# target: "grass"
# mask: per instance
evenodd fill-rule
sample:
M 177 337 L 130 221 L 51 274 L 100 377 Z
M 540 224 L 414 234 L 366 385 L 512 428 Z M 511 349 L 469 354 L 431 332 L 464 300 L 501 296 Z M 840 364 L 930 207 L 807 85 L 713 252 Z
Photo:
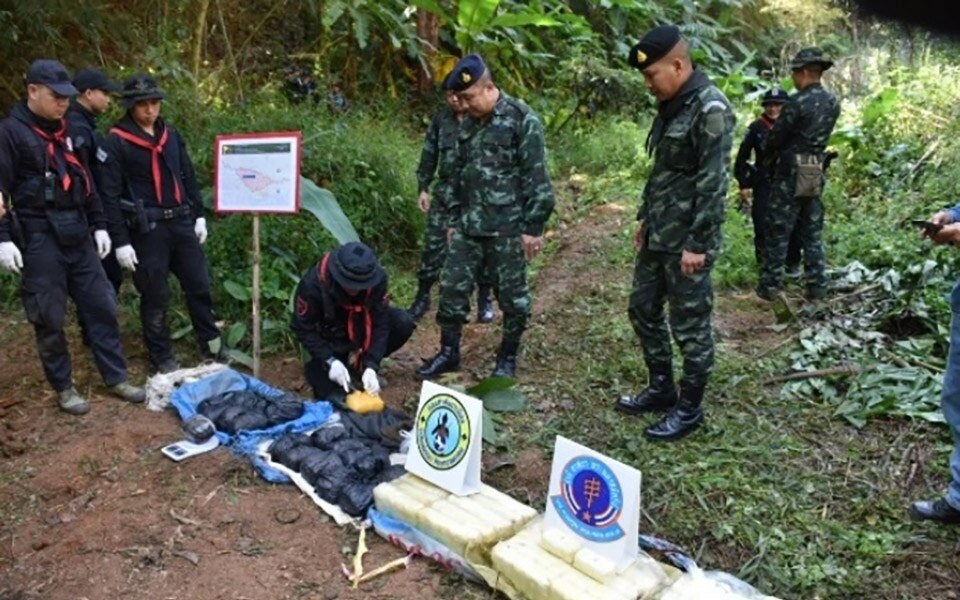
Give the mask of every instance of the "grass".
M 515 449 L 535 444 L 548 461 L 556 435 L 565 435 L 643 471 L 643 531 L 682 543 L 704 568 L 726 570 L 770 593 L 786 598 L 948 598 L 949 580 L 960 575 L 960 561 L 950 556 L 957 541 L 950 531 L 908 522 L 905 509 L 910 500 L 936 495 L 946 481 L 949 443 L 944 429 L 917 422 L 875 421 L 860 431 L 845 424 L 829 403 L 782 401 L 777 387 L 764 387 L 759 382 L 788 364 L 784 350 L 761 356 L 785 337 L 756 324 L 758 305 L 720 291 L 717 312 L 727 330 L 720 328 L 717 365 L 708 392 L 706 426 L 681 443 L 653 444 L 642 438 L 642 429 L 651 419 L 623 416 L 610 409 L 616 394 L 638 389 L 646 380 L 641 354 L 625 312 L 633 253 L 629 247 L 630 227 L 624 227 L 581 264 L 569 266 L 589 275 L 529 333 L 526 356 L 532 372 L 526 383 L 532 406 L 553 403 L 548 410 L 506 419 L 507 444 Z M 736 272 L 732 259 L 725 272 L 718 266 L 718 280 Z M 547 482 L 530 496 L 542 499 Z

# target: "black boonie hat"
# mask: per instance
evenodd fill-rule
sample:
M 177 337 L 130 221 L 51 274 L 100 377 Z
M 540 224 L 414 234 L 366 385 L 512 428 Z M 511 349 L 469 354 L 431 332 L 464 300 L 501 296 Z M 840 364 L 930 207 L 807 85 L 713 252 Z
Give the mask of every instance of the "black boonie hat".
M 332 252 L 328 265 L 329 272 L 338 284 L 344 288 L 352 290 L 365 290 L 373 288 L 384 280 L 386 273 L 379 264 L 376 255 L 368 246 L 360 242 L 349 242 L 342 245 Z
M 121 87 L 119 84 L 109 79 L 103 71 L 95 68 L 86 68 L 79 71 L 74 75 L 73 84 L 80 93 L 84 92 L 91 89 L 96 90 L 101 90 L 107 92 L 115 92 L 120 91 Z
M 47 86 L 55 93 L 61 96 L 74 96 L 79 93 L 71 82 L 68 71 L 60 62 L 50 59 L 38 59 L 33 62 L 28 69 L 25 76 L 26 83 Z
M 470 87 L 479 80 L 486 70 L 486 66 L 481 57 L 477 54 L 470 54 L 460 59 L 446 79 L 444 83 L 444 89 L 460 92 Z
M 781 88 L 773 88 L 764 93 L 761 99 L 761 105 L 765 106 L 768 104 L 782 104 L 788 101 L 789 96 L 787 92 Z
M 658 61 L 669 53 L 681 39 L 680 29 L 674 25 L 660 25 L 647 32 L 639 42 L 632 47 L 628 56 L 628 64 L 640 70 L 645 69 Z
M 126 109 L 130 109 L 139 101 L 158 99 L 164 99 L 166 96 L 162 89 L 160 89 L 155 79 L 144 73 L 138 73 L 133 75 L 124 81 L 121 97 L 123 105 Z
M 834 62 L 824 58 L 824 54 L 821 48 L 817 47 L 808 47 L 800 50 L 795 56 L 789 65 L 792 70 L 798 70 L 810 65 L 819 65 L 825 71 L 833 66 Z

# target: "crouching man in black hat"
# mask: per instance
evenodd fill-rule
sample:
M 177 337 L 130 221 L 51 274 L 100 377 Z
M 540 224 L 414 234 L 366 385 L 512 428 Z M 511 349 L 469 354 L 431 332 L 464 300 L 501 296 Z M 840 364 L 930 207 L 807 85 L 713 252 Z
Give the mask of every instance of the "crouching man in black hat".
M 166 96 L 151 76 L 140 73 L 128 78 L 123 85 L 122 101 L 127 113 L 111 129 L 99 155 L 103 197 L 110 216 L 123 221 L 114 225 L 117 260 L 123 268 L 134 272 L 134 283 L 141 297 L 140 314 L 143 334 L 151 361 L 158 372 L 167 373 L 181 368 L 173 355 L 167 319 L 170 296 L 167 278 L 171 272 L 176 276 L 184 293 L 189 315 L 203 356 L 226 362 L 227 356 L 215 321 L 207 261 L 201 246 L 208 238 L 199 186 L 182 136 L 161 117 L 161 102 Z
M 387 293 L 388 277 L 370 248 L 359 242 L 349 242 L 327 253 L 309 269 L 299 283 L 291 326 L 311 358 L 304 366 L 305 378 L 312 387 L 315 398 L 327 398 L 341 391 L 348 392 L 353 388 L 351 376 L 359 376 L 364 391 L 376 395 L 381 391 L 378 373 L 382 359 L 400 349 L 412 335 L 416 324 L 406 310 L 390 306 Z

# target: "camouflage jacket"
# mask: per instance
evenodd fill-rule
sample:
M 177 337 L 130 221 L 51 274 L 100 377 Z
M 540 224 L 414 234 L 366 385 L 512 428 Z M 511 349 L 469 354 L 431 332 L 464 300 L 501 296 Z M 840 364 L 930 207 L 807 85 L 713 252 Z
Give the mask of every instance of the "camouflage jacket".
M 436 173 L 437 182 L 433 190 L 434 199 L 441 207 L 445 207 L 447 200 L 452 192 L 453 185 L 451 179 L 455 171 L 457 156 L 456 150 L 458 133 L 460 128 L 460 122 L 451 108 L 445 107 L 434 116 L 429 125 L 422 149 L 417 175 L 420 192 L 428 191 Z
M 555 203 L 547 167 L 543 127 L 530 107 L 502 92 L 491 115 L 483 121 L 467 117 L 460 130 L 455 180 L 457 188 L 450 205 L 450 227 L 460 227 L 462 232 L 470 236 L 541 235 Z
M 673 100 L 662 103 L 647 141 L 647 148 L 653 157 L 653 168 L 643 192 L 643 198 L 637 218 L 644 223 L 645 247 L 653 251 L 679 253 L 684 250 L 696 253 L 715 253 L 719 250 L 725 201 L 729 183 L 729 166 L 735 117 L 729 102 L 720 90 L 700 71 L 695 72 Z
M 780 116 L 770 133 L 765 150 L 765 160 L 776 178 L 785 178 L 790 176 L 794 170 L 796 154 L 811 154 L 818 155 L 822 158 L 830 136 L 840 113 L 840 104 L 836 97 L 827 91 L 819 84 L 813 84 L 791 96 L 783 108 Z

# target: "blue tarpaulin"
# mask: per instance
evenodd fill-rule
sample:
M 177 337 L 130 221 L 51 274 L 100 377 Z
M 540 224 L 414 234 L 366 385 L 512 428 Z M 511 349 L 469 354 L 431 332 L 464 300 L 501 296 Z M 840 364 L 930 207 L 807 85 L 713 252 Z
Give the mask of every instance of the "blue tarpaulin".
M 286 433 L 299 433 L 316 429 L 328 421 L 333 414 L 333 407 L 328 401 L 304 402 L 304 413 L 300 418 L 260 430 L 240 431 L 234 436 L 218 430 L 215 434 L 223 445 L 230 446 L 235 453 L 249 459 L 263 478 L 273 483 L 290 483 L 289 477 L 270 467 L 255 455 L 257 448 L 264 440 L 276 438 Z M 262 396 L 276 398 L 284 395 L 283 391 L 272 387 L 254 377 L 232 370 L 227 370 L 203 378 L 195 382 L 183 385 L 171 394 L 171 403 L 184 421 L 198 414 L 197 408 L 203 400 L 229 392 L 242 391 L 250 391 Z

